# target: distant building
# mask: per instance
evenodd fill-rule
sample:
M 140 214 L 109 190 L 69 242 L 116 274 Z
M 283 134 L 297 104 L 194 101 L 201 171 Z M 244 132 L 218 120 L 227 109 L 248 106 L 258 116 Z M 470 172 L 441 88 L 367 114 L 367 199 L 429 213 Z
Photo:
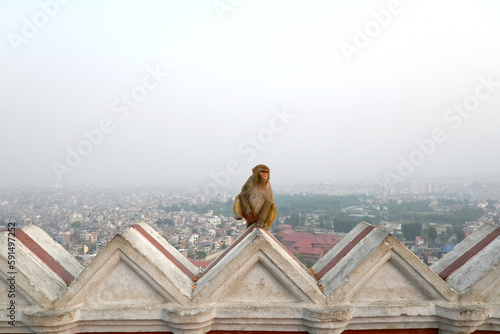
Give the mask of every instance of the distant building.
M 442 253 L 443 255 L 448 253 L 452 251 L 454 249 L 455 245 L 451 244 L 445 244 L 442 249 Z
M 211 261 L 201 261 L 190 259 L 190 262 L 197 267 L 197 269 L 201 272 L 202 272 L 213 262 Z
M 336 235 L 328 234 L 323 234 L 313 235 L 308 233 L 294 232 L 282 238 L 281 242 L 290 252 L 300 254 L 304 256 L 304 262 L 310 261 L 315 262 L 334 246 L 339 239 Z
M 97 242 L 99 235 L 99 233 L 97 232 L 94 232 L 90 233 L 86 233 L 85 236 L 85 241 L 86 241 L 93 244 Z
M 419 246 L 424 245 L 424 239 L 421 237 L 416 237 L 415 241 L 415 245 Z

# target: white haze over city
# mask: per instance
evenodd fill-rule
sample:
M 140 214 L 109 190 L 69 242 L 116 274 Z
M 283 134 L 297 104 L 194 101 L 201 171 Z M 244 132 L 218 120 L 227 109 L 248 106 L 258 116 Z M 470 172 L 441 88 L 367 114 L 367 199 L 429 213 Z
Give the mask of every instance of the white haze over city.
M 100 183 L 121 184 L 139 183 L 198 182 L 220 187 L 244 182 L 255 165 L 263 162 L 272 169 L 271 181 L 287 183 L 332 182 L 364 179 L 390 183 L 444 177 L 484 177 L 500 175 L 500 4 L 497 0 L 391 1 L 198 0 L 168 1 L 90 1 L 64 0 L 16 1 L 0 0 L 0 121 L 0 186 Z

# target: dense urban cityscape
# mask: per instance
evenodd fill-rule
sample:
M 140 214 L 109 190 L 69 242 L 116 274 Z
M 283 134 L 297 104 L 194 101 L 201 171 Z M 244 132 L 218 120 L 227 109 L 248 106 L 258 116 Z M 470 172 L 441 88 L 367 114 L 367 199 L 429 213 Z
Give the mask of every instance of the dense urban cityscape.
M 500 183 L 472 181 L 461 183 L 411 183 L 394 186 L 368 183 L 297 185 L 276 185 L 275 201 L 278 208 L 277 217 L 270 231 L 288 250 L 307 266 L 311 266 L 360 221 L 377 225 L 391 232 L 402 241 L 427 264 L 432 264 L 469 234 L 485 223 L 498 224 L 500 215 Z M 209 194 L 201 194 L 187 188 L 163 186 L 87 186 L 78 186 L 35 188 L 2 188 L 0 194 L 0 227 L 5 230 L 8 222 L 15 221 L 18 227 L 32 224 L 40 227 L 86 266 L 118 232 L 130 225 L 140 222 L 148 223 L 195 264 L 203 268 L 247 229 L 244 220 L 234 220 L 232 212 L 234 193 L 225 192 Z

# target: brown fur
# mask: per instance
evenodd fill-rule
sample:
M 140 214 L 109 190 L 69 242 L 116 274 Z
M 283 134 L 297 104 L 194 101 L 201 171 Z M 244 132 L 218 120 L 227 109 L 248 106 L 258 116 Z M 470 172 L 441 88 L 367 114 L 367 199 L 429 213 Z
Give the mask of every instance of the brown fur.
M 255 224 L 268 230 L 275 218 L 276 212 L 276 207 L 273 200 L 273 194 L 270 182 L 270 171 L 268 167 L 264 165 L 257 165 L 252 170 L 252 174 L 243 186 L 240 194 L 236 196 L 233 208 L 235 215 L 235 219 L 239 220 L 243 218 L 247 221 L 247 227 Z

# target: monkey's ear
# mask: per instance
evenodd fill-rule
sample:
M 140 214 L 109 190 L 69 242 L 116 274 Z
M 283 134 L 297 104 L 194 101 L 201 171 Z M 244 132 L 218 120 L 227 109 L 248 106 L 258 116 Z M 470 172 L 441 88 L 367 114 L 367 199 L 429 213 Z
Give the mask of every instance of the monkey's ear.
M 252 168 L 252 174 L 256 173 L 255 172 L 255 168 L 256 167 Z

